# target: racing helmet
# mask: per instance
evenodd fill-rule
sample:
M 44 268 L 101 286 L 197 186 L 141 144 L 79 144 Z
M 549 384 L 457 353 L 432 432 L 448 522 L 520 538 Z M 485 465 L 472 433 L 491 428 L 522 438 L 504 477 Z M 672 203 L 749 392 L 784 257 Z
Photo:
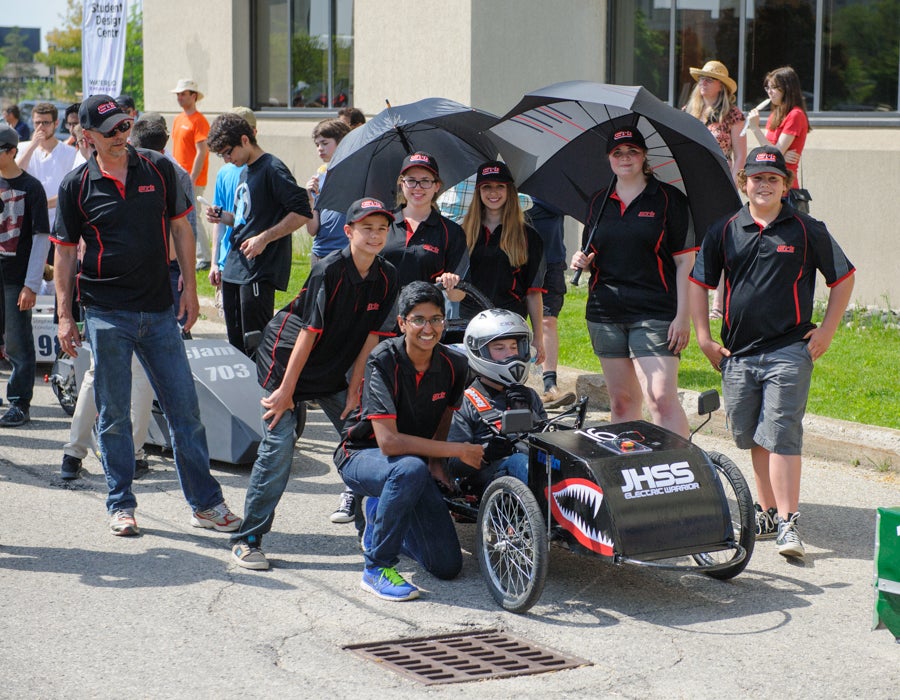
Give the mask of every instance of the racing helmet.
M 477 374 L 505 386 L 522 383 L 526 380 L 531 353 L 532 332 L 523 318 L 512 311 L 494 308 L 480 312 L 469 322 L 464 335 L 464 344 L 470 368 Z M 517 341 L 518 353 L 500 361 L 492 360 L 487 346 L 492 340 L 512 338 Z

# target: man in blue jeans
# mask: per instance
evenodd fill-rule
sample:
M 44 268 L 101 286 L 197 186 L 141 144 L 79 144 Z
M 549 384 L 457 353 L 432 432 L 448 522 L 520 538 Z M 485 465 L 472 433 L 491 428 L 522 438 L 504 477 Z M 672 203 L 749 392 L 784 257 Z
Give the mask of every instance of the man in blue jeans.
M 366 496 L 366 528 L 363 539 L 365 566 L 361 587 L 381 598 L 394 601 L 417 599 L 419 591 L 395 570 L 401 552 L 421 563 L 434 577 L 452 580 L 462 567 L 461 551 L 454 524 L 430 469 L 433 463 L 455 456 L 470 467 L 480 467 L 484 451 L 480 444 L 446 442 L 452 414 L 459 406 L 467 382 L 467 360 L 439 343 L 444 325 L 444 295 L 432 284 L 416 280 L 402 289 L 398 302 L 398 323 L 402 336 L 380 343 L 367 360 L 360 406 L 345 426 L 345 438 L 334 454 L 342 478 L 354 493 Z
M 242 522 L 226 506 L 219 484 L 210 474 L 206 433 L 200 420 L 198 399 L 173 306 L 168 263 L 168 238 L 171 234 L 181 269 L 194 270 L 194 236 L 186 217 L 191 205 L 176 179 L 172 164 L 161 153 L 135 149 L 126 142 L 132 121 L 108 95 L 94 95 L 82 102 L 78 115 L 86 137 L 95 147 L 95 156 L 66 176 L 60 187 L 56 234 L 56 286 L 59 315 L 58 335 L 62 350 L 76 356 L 81 337 L 71 313 L 78 244 L 85 245 L 78 285 L 80 299 L 85 308 L 85 325 L 95 362 L 95 396 L 99 411 L 98 442 L 109 491 L 106 503 L 113 535 L 128 536 L 140 534 L 134 515 L 136 499 L 131 489 L 135 467 L 130 417 L 131 358 L 135 351 L 146 371 L 168 421 L 178 476 L 185 496 L 193 512 L 191 525 L 228 532 L 237 529 Z M 186 275 L 177 316 L 186 318 L 186 331 L 195 323 L 199 311 L 195 275 Z

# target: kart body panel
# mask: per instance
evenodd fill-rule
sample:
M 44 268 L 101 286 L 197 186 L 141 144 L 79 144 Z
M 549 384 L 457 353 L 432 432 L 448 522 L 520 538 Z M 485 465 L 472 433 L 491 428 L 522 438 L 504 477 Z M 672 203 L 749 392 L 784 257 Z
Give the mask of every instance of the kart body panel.
M 734 531 L 722 488 L 713 466 L 704 452 L 687 440 L 667 430 L 643 421 L 530 435 L 529 486 L 537 498 L 548 521 L 556 524 L 556 530 L 573 549 L 618 561 L 629 560 L 653 561 L 734 547 Z

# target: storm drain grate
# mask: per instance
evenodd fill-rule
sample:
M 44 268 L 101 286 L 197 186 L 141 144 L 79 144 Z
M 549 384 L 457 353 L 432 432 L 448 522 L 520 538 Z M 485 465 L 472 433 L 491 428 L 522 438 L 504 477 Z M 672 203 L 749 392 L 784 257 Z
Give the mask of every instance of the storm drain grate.
M 384 664 L 391 670 L 427 685 L 443 684 L 535 674 L 589 665 L 588 661 L 574 657 L 569 657 L 496 630 L 483 630 L 455 634 L 348 645 L 343 648 L 367 659 Z

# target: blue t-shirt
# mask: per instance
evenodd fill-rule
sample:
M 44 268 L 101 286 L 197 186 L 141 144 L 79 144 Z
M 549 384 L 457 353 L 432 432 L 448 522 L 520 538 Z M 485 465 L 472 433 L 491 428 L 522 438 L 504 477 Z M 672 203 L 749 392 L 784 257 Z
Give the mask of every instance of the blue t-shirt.
M 328 209 L 315 208 L 319 213 L 320 226 L 317 233 L 313 240 L 312 253 L 321 258 L 334 251 L 342 249 L 346 246 L 348 240 L 344 228 L 346 221 L 346 214 Z M 319 192 L 322 191 L 327 173 L 321 173 L 319 177 Z
M 220 169 L 216 178 L 213 202 L 216 207 L 221 207 L 223 211 L 233 211 L 236 191 L 240 182 L 241 173 L 247 166 L 238 166 L 232 163 L 226 163 Z M 224 267 L 227 256 L 232 244 L 232 227 L 226 226 L 222 237 L 220 241 L 216 259 L 217 264 L 220 268 Z

